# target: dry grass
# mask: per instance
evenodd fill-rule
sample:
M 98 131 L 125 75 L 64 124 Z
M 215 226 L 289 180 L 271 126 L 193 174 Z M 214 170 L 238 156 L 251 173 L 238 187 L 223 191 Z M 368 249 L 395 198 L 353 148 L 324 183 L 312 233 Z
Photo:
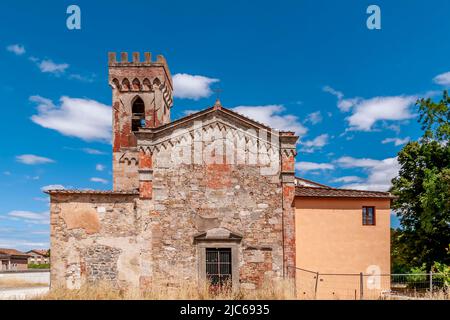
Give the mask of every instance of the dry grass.
M 214 290 L 207 286 L 198 286 L 192 283 L 181 282 L 178 287 L 154 284 L 151 290 L 145 291 L 140 291 L 136 289 L 118 289 L 105 282 L 82 286 L 80 289 L 71 290 L 60 288 L 55 288 L 49 291 L 47 294 L 36 297 L 35 299 L 46 300 L 212 300 L 216 299 L 223 300 L 237 300 L 246 299 L 251 300 L 268 299 L 272 300 L 283 299 L 295 299 L 292 281 L 284 280 L 274 280 L 264 283 L 260 289 L 252 290 L 243 290 L 233 291 L 227 286 Z
M 398 294 L 393 294 L 387 295 L 383 297 L 383 300 L 450 300 L 450 292 L 447 290 L 442 289 L 440 290 L 436 290 L 431 293 L 431 292 L 420 293 L 404 295 Z
M 61 288 L 53 288 L 47 293 L 36 297 L 33 299 L 46 300 L 277 300 L 298 299 L 295 295 L 295 288 L 292 280 L 284 279 L 273 279 L 264 282 L 261 288 L 253 290 L 246 290 L 242 289 L 233 291 L 230 286 L 224 286 L 218 289 L 213 289 L 206 285 L 198 285 L 192 282 L 180 281 L 171 282 L 171 285 L 163 283 L 153 283 L 150 290 L 143 291 L 136 289 L 126 289 L 114 287 L 109 282 L 100 282 L 93 284 L 85 284 L 81 288 L 72 290 Z M 388 294 L 380 296 L 366 297 L 364 299 L 399 300 L 405 300 L 409 299 L 420 300 L 450 300 L 450 292 L 442 290 L 438 291 L 437 290 L 432 293 L 424 293 L 415 295 L 402 295 Z
M 0 279 L 0 289 L 18 288 L 33 287 L 39 287 L 48 286 L 48 283 L 38 283 L 28 282 L 23 280 L 17 279 Z

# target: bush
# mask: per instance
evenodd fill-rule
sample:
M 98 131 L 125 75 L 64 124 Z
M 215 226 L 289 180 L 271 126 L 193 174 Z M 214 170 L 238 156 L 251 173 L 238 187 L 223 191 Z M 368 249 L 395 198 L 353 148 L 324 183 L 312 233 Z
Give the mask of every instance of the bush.
M 450 266 L 447 265 L 443 263 L 435 262 L 431 270 L 435 273 L 439 273 L 439 275 L 435 275 L 434 274 L 433 279 L 439 280 L 444 288 L 447 289 L 450 287 Z
M 32 263 L 28 264 L 28 269 L 50 269 L 50 264 L 35 264 Z

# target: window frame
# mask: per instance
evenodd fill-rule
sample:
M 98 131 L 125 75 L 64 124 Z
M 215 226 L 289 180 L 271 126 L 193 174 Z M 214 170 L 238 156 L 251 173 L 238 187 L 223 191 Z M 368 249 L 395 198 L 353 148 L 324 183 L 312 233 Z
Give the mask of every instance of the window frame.
M 374 206 L 363 206 L 362 209 L 362 225 L 365 226 L 376 226 L 376 207 Z M 368 223 L 368 218 L 367 209 L 370 209 L 368 208 L 372 209 L 372 216 L 373 214 L 371 221 L 373 223 Z
M 223 286 L 227 281 L 231 283 L 232 279 L 232 248 L 223 247 L 219 248 L 215 247 L 206 247 L 206 278 L 212 285 L 217 286 Z M 227 257 L 228 258 L 224 259 L 229 261 L 222 261 L 225 252 Z M 213 255 L 218 259 L 208 260 L 208 258 L 212 258 Z M 230 271 L 224 274 L 223 269 L 227 269 Z M 215 268 L 217 272 L 212 272 Z M 217 281 L 213 280 L 217 277 Z M 227 266 L 224 268 L 222 267 Z
M 239 241 L 201 241 L 197 243 L 198 257 L 198 264 L 199 280 L 203 281 L 207 281 L 206 264 L 206 248 L 222 248 L 231 249 L 231 276 L 232 290 L 234 291 L 239 289 L 239 252 Z

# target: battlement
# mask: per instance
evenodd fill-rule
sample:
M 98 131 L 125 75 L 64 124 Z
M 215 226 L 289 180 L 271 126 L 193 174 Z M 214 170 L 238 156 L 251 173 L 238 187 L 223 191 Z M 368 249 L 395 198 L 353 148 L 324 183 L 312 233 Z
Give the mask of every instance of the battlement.
M 158 55 L 156 61 L 152 61 L 152 56 L 150 52 L 144 52 L 144 59 L 142 62 L 140 59 L 140 52 L 133 52 L 131 56 L 131 61 L 129 61 L 129 57 L 128 52 L 121 52 L 119 56 L 120 60 L 117 59 L 117 52 L 108 52 L 108 65 L 111 66 L 148 66 L 156 64 L 160 64 L 167 65 L 166 59 L 162 55 Z
M 108 65 L 110 72 L 111 79 L 123 76 L 128 77 L 131 75 L 134 75 L 139 78 L 140 76 L 144 74 L 148 77 L 148 71 L 143 70 L 147 70 L 163 68 L 163 73 L 168 81 L 171 88 L 173 87 L 171 74 L 166 60 L 163 55 L 157 55 L 156 60 L 152 62 L 152 56 L 150 52 L 144 52 L 144 58 L 142 61 L 139 52 L 133 52 L 131 55 L 131 61 L 130 61 L 128 52 L 121 52 L 118 57 L 116 52 L 108 52 Z M 143 69 L 142 72 L 136 70 L 135 68 Z M 157 73 L 153 74 L 156 76 Z

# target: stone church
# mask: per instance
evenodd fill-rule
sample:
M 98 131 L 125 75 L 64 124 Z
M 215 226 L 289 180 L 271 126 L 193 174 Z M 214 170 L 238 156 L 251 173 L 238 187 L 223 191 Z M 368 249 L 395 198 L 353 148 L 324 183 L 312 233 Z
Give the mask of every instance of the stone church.
M 215 283 L 230 281 L 234 288 L 255 289 L 268 278 L 296 277 L 298 268 L 324 272 L 365 272 L 369 266 L 377 265 L 382 273 L 390 273 L 389 223 L 391 194 L 384 192 L 337 189 L 294 176 L 298 137 L 293 132 L 276 130 L 222 106 L 218 99 L 213 106 L 171 122 L 173 81 L 166 60 L 160 54 L 154 61 L 146 51 L 142 60 L 139 53 L 133 53 L 131 59 L 123 52 L 118 59 L 115 53 L 109 53 L 109 83 L 112 89 L 112 143 L 113 191 L 81 190 L 48 190 L 51 200 L 51 287 L 77 288 L 87 281 L 105 280 L 127 287 L 150 288 L 155 280 L 175 284 L 181 280 L 208 281 Z

